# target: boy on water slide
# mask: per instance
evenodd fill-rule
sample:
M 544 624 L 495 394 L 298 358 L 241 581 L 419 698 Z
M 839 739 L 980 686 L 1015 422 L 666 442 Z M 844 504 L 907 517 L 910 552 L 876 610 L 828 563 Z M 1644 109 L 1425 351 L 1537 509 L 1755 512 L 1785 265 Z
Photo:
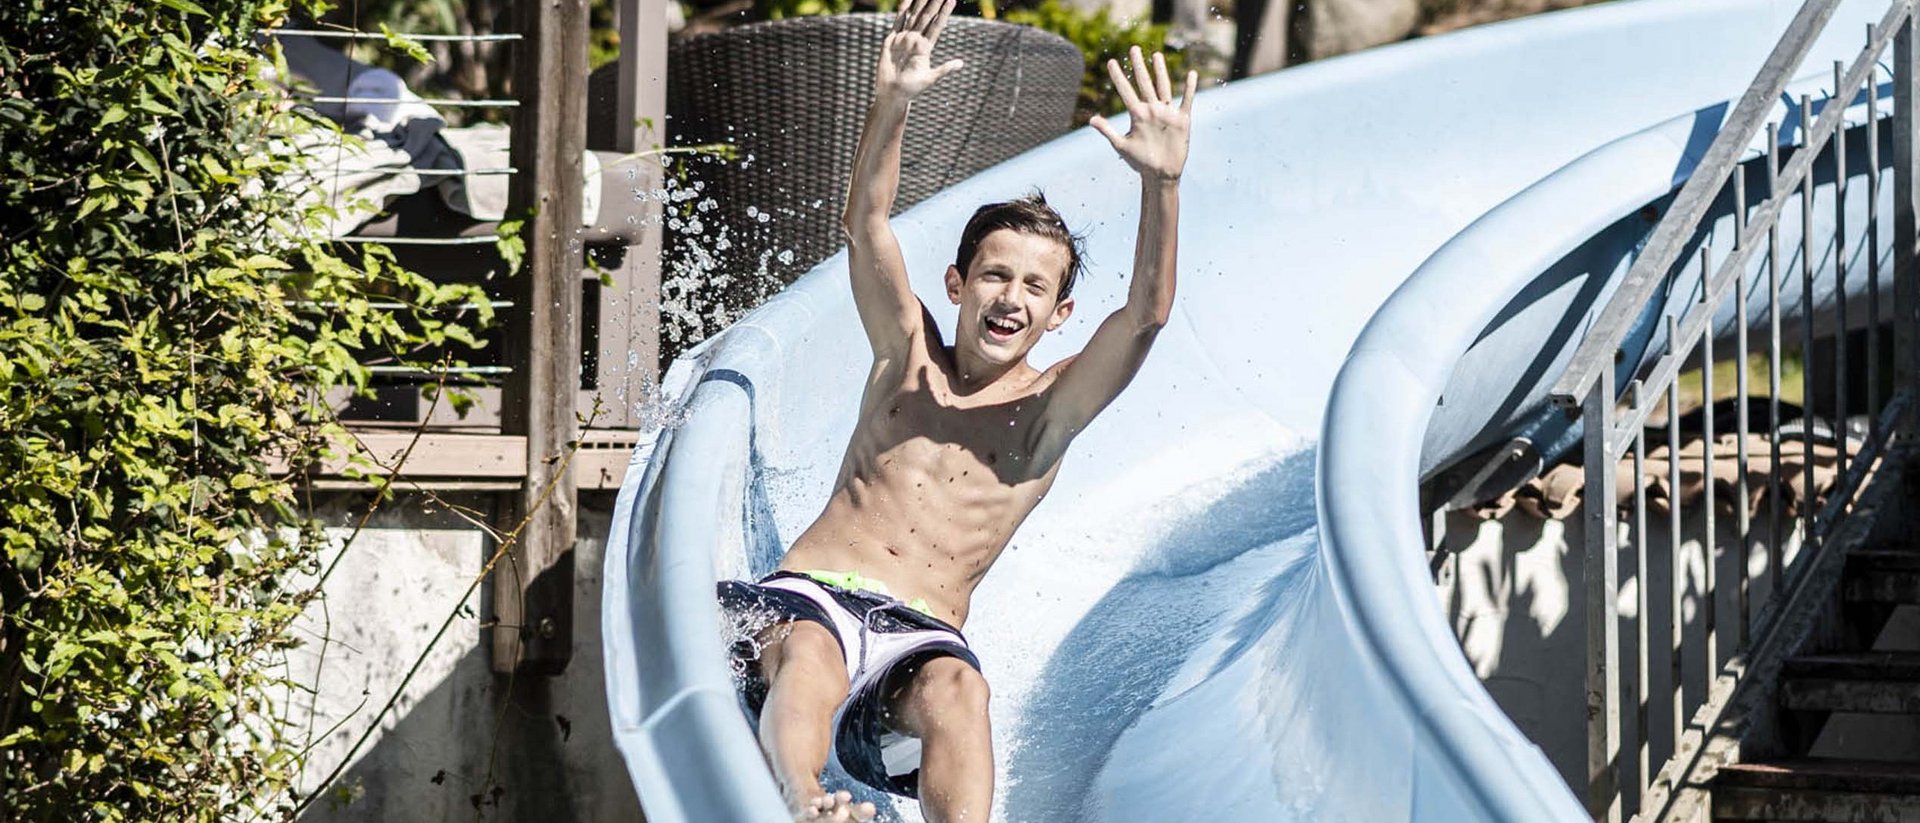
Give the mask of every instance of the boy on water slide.
M 1106 67 L 1131 117 L 1125 135 L 1099 116 L 1090 121 L 1141 178 L 1141 214 L 1127 304 L 1104 319 L 1081 354 L 1039 371 L 1026 362 L 1030 348 L 1072 314 L 1071 290 L 1081 266 L 1079 240 L 1040 196 L 982 206 L 966 226 L 945 277 L 947 296 L 959 309 L 954 346 L 944 346 L 928 309 L 911 292 L 902 253 L 888 221 L 898 186 L 904 125 L 912 98 L 963 65 L 958 60 L 931 66 L 930 54 L 954 6 L 954 0 L 906 0 L 880 53 L 873 102 L 859 143 L 844 219 L 854 303 L 874 354 L 855 427 L 826 509 L 786 552 L 779 571 L 756 583 L 722 582 L 719 596 L 733 615 L 773 615 L 773 625 L 735 650 L 746 660 L 748 704 L 759 713 L 759 740 L 796 819 L 867 820 L 876 809 L 819 783 L 831 747 L 851 776 L 882 790 L 918 799 L 928 822 L 988 820 L 994 781 L 986 681 L 961 632 L 975 588 L 1053 482 L 1070 441 L 1129 384 L 1169 316 L 1174 296 L 1179 179 L 1186 159 L 1196 75 L 1185 77 L 1184 100 L 1177 103 L 1163 57 L 1131 50 L 1131 78 L 1113 60 Z

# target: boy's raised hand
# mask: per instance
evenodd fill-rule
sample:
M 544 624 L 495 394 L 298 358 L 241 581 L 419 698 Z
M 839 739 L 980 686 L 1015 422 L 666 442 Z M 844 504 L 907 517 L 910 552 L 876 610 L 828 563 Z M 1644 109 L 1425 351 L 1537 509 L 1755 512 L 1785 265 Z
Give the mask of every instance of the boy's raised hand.
M 963 61 L 955 59 L 933 68 L 929 62 L 932 49 L 954 8 L 956 0 L 906 0 L 896 15 L 893 30 L 885 39 L 876 73 L 875 90 L 877 96 L 889 96 L 909 100 L 948 74 L 963 67 Z
M 1157 52 L 1152 56 L 1151 75 L 1141 49 L 1136 46 L 1129 52 L 1133 75 L 1130 80 L 1116 59 L 1107 61 L 1108 72 L 1130 115 L 1129 131 L 1121 136 L 1103 116 L 1092 117 L 1088 124 L 1106 137 L 1124 160 L 1141 175 L 1164 180 L 1177 180 L 1182 172 L 1188 151 L 1191 111 L 1197 88 L 1197 73 L 1189 71 L 1185 80 L 1183 99 L 1176 106 L 1164 56 Z

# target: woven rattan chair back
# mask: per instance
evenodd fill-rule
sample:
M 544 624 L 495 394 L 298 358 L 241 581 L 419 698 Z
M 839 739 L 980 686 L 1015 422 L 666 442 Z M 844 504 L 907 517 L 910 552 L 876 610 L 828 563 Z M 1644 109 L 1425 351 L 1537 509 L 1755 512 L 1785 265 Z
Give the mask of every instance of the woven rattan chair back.
M 673 46 L 669 57 L 668 132 L 674 146 L 727 143 L 739 148 L 735 161 L 680 157 L 673 172 L 685 174 L 678 215 L 669 214 L 669 280 L 679 271 L 683 293 L 668 293 L 668 323 L 691 310 L 713 318 L 715 308 L 730 318 L 843 247 L 839 219 L 881 42 L 891 25 L 891 15 L 857 14 L 759 23 L 686 39 Z M 1034 28 L 972 18 L 951 19 L 932 56 L 935 64 L 959 57 L 968 65 L 918 97 L 904 137 L 902 176 L 896 211 L 1068 130 L 1085 66 L 1080 51 L 1066 40 Z M 716 330 L 709 325 L 676 341 L 682 346 Z

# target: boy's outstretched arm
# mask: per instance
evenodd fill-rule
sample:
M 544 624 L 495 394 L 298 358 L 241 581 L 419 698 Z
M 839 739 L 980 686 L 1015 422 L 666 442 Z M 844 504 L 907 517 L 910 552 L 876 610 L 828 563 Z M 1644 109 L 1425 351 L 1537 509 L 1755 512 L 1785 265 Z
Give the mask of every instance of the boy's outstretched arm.
M 955 0 L 906 0 L 897 14 L 894 27 L 884 41 L 875 76 L 874 99 L 861 134 L 842 223 L 849 250 L 849 266 L 856 307 L 877 358 L 901 351 L 922 325 L 920 305 L 909 286 L 901 250 L 888 222 L 899 184 L 902 138 L 909 104 L 916 95 L 963 65 L 957 59 L 936 67 L 930 66 L 931 51 L 954 7 Z
M 1128 302 L 1102 322 L 1083 351 L 1065 364 L 1051 392 L 1045 438 L 1060 450 L 1130 382 L 1171 312 L 1175 292 L 1179 185 L 1188 151 L 1191 114 L 1198 76 L 1190 71 L 1185 79 L 1184 99 L 1176 105 L 1163 54 L 1152 55 L 1151 69 L 1137 46 L 1130 53 L 1133 75 L 1130 80 L 1117 61 L 1108 61 L 1108 72 L 1130 115 L 1130 130 L 1122 136 L 1101 116 L 1089 122 L 1141 176 L 1141 212 Z

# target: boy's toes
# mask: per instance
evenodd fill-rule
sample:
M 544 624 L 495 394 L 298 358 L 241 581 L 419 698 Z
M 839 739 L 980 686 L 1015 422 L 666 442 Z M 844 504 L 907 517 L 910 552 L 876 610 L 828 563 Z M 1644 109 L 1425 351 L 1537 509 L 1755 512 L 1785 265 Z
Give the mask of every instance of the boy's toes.
M 854 803 L 850 792 L 842 790 L 831 794 L 813 797 L 796 812 L 796 821 L 834 821 L 838 823 L 850 823 L 854 821 L 870 821 L 876 816 L 877 808 L 870 802 Z
M 807 803 L 795 810 L 795 821 L 813 821 L 830 819 L 833 804 L 831 795 L 823 795 L 810 798 Z

